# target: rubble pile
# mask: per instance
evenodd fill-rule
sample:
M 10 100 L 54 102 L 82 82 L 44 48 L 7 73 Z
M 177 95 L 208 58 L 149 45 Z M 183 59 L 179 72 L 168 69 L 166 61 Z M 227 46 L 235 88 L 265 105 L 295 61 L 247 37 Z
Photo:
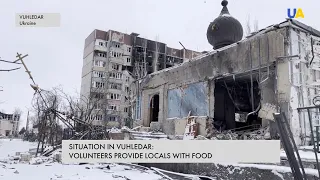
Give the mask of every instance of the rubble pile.
M 269 131 L 269 127 L 265 127 L 267 128 L 262 128 L 252 132 L 248 133 L 244 133 L 241 137 L 241 139 L 246 140 L 267 140 L 271 139 L 270 133 Z
M 271 139 L 269 128 L 269 127 L 260 128 L 260 129 L 254 131 L 246 132 L 234 132 L 230 130 L 228 131 L 220 131 L 215 128 L 212 120 L 207 120 L 206 125 L 206 133 L 207 133 L 206 137 L 200 137 L 195 139 L 200 140 L 206 139 L 217 140 L 262 140 L 267 140 Z
M 238 134 L 231 131 L 223 131 L 221 132 L 217 130 L 214 126 L 213 120 L 212 119 L 208 119 L 206 122 L 206 131 L 207 135 L 206 135 L 205 139 L 218 140 L 237 140 L 238 138 Z M 204 139 L 204 137 L 198 137 L 195 139 Z
M 121 129 L 113 128 L 107 132 L 109 132 L 110 139 L 117 140 L 144 140 L 165 139 L 169 139 L 167 135 L 161 132 L 158 132 L 158 130 L 154 131 L 153 131 L 148 127 L 139 126 L 132 129 L 126 126 L 123 126 Z
M 212 137 L 216 134 L 217 134 L 218 131 L 216 130 L 213 124 L 213 120 L 211 119 L 207 119 L 206 124 L 206 138 L 210 138 Z
M 212 140 L 238 140 L 238 134 L 234 132 L 230 131 L 224 131 L 210 138 Z
M 56 162 L 60 163 L 61 161 L 61 153 L 62 153 L 61 149 L 58 149 L 53 152 L 52 153 L 51 155 L 47 157 L 43 156 L 35 157 L 35 152 L 34 147 L 27 152 L 15 152 L 17 153 L 13 156 L 7 156 L 9 157 L 5 159 L 1 159 L 0 162 L 6 164 L 19 164 L 17 163 L 36 165 L 46 163 L 52 163 Z

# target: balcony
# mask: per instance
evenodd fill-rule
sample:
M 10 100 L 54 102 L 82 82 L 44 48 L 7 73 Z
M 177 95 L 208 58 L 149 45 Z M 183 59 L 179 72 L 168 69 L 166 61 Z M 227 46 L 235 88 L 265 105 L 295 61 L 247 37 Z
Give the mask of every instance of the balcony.
M 118 79 L 109 77 L 108 81 L 114 83 L 118 83 L 119 84 L 123 83 L 123 79 Z
M 98 55 L 94 56 L 94 60 L 107 61 L 107 58 L 106 57 L 96 56 Z
M 119 64 L 123 64 L 124 63 L 123 58 L 124 57 L 110 57 L 110 62 L 118 63 Z
M 102 51 L 103 52 L 107 52 L 107 47 L 98 45 L 95 45 L 94 48 L 94 50 Z

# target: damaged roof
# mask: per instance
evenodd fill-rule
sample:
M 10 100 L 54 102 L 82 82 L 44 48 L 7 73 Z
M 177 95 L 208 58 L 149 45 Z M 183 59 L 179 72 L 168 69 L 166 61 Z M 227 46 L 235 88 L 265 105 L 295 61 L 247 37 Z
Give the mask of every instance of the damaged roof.
M 298 28 L 307 32 L 314 36 L 320 37 L 320 31 L 317 30 L 303 23 L 296 20 L 290 19 L 286 19 L 286 20 L 280 23 L 272 25 L 269 26 L 256 32 L 250 34 L 240 41 L 227 46 L 223 47 L 219 49 L 209 51 L 194 58 L 186 61 L 178 65 L 158 71 L 148 75 L 144 80 L 143 84 L 147 84 L 150 78 L 154 76 L 163 72 L 169 71 L 176 68 L 181 66 L 191 61 L 193 61 L 198 60 L 216 53 L 220 51 L 224 51 L 224 50 L 232 47 L 235 46 L 241 42 L 246 41 L 249 39 L 253 38 L 262 34 L 268 33 L 268 32 L 272 31 L 286 27 L 291 26 Z

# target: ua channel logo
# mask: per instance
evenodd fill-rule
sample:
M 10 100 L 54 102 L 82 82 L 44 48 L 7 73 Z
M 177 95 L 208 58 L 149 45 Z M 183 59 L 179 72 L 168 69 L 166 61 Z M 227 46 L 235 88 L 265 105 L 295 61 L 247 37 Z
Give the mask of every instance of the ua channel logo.
M 287 14 L 288 18 L 292 19 L 295 18 L 304 18 L 304 14 L 301 8 L 294 8 L 292 9 L 288 8 L 287 10 Z

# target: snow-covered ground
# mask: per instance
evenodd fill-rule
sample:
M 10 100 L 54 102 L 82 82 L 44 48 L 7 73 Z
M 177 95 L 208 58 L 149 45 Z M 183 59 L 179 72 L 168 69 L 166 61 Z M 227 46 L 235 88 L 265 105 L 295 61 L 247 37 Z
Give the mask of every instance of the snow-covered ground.
M 62 164 L 51 161 L 45 161 L 50 158 L 39 157 L 34 158 L 30 161 L 31 163 L 24 163 L 15 161 L 12 158 L 16 157 L 16 151 L 21 153 L 26 152 L 37 147 L 38 144 L 19 140 L 0 139 L 0 180 L 14 180 L 18 179 L 31 180 L 93 180 L 91 179 L 107 180 L 173 180 L 158 169 L 151 169 L 129 164 L 109 164 L 91 165 L 87 164 L 81 165 L 70 165 Z M 198 180 L 197 176 L 179 173 L 180 179 Z M 46 162 L 37 165 L 33 165 L 32 162 L 36 162 L 39 159 Z
M 31 180 L 88 180 L 97 179 L 114 180 L 112 179 L 123 180 L 127 179 L 134 180 L 159 180 L 164 178 L 151 170 L 147 170 L 135 169 L 129 166 L 113 164 L 109 165 L 110 168 L 106 168 L 108 165 L 65 165 L 57 163 L 46 163 L 38 165 L 25 164 L 19 163 L 16 164 L 0 163 L 0 179 L 7 180 L 14 180 L 18 179 Z M 20 140 L 16 140 L 0 139 L 0 160 L 8 159 L 10 156 L 14 156 L 16 152 L 25 152 L 32 148 L 36 147 L 36 143 L 24 142 Z
M 196 179 L 194 175 L 189 175 L 178 173 L 166 173 L 166 171 L 153 168 L 151 169 L 138 167 L 133 165 L 108 164 L 100 165 L 91 165 L 87 164 L 83 165 L 69 165 L 51 162 L 52 160 L 42 164 L 34 165 L 27 163 L 14 163 L 11 158 L 15 156 L 16 152 L 26 152 L 32 148 L 36 148 L 37 144 L 20 140 L 0 139 L 0 180 L 14 180 L 18 179 L 31 180 L 87 180 L 96 179 L 115 180 L 113 179 L 122 180 L 170 180 L 170 178 L 166 178 L 166 175 L 160 174 L 158 173 L 173 174 L 176 176 L 186 177 L 185 179 Z M 262 169 L 272 170 L 273 173 L 277 174 L 280 172 L 291 172 L 290 167 L 279 166 L 275 165 L 249 164 L 224 164 L 227 166 L 232 165 L 239 168 L 252 167 Z M 301 151 L 300 156 L 304 160 L 314 161 L 314 153 L 310 151 Z M 316 169 L 305 169 L 307 174 L 318 176 Z M 285 158 L 285 154 L 283 151 L 280 156 L 281 158 Z M 39 159 L 46 159 L 44 158 L 35 158 L 32 160 Z
M 302 161 L 309 162 L 316 162 L 316 157 L 312 146 L 304 146 L 299 148 L 299 154 Z M 284 150 L 282 150 L 280 155 L 281 159 L 287 159 L 287 158 L 286 154 Z M 320 153 L 317 153 L 318 158 L 320 161 Z

